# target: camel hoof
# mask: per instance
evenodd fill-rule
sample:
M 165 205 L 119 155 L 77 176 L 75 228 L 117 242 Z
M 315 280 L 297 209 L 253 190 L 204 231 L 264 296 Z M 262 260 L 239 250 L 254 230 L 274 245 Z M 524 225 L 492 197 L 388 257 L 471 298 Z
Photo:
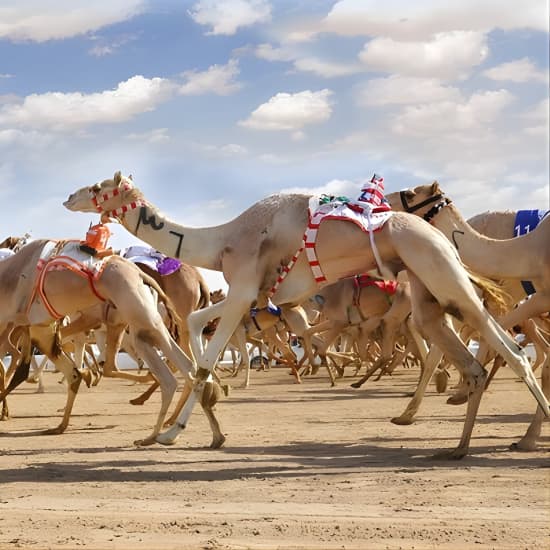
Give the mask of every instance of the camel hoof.
M 168 446 L 174 445 L 176 441 L 177 437 L 171 437 L 164 434 L 158 434 L 155 439 L 156 442 L 163 445 Z
M 62 434 L 65 430 L 66 429 L 58 425 L 58 427 L 46 429 L 41 432 L 40 431 L 40 435 L 58 435 Z
M 391 422 L 396 425 L 411 425 L 415 422 L 413 417 L 403 416 L 398 416 L 400 417 L 395 417 L 391 419 Z
M 361 387 L 363 385 L 359 382 L 353 382 L 355 383 L 351 383 L 350 386 L 357 389 Z
M 537 445 L 531 442 L 523 442 L 521 439 L 520 441 L 513 443 L 509 446 L 510 451 L 525 452 L 530 452 L 537 451 L 538 449 Z
M 447 404 L 454 405 L 461 405 L 468 402 L 468 398 L 467 394 L 458 393 L 458 394 L 451 395 L 447 400 Z
M 459 448 L 449 451 L 442 451 L 431 456 L 431 458 L 435 460 L 459 460 L 465 457 L 468 451 L 464 449 L 457 449 Z
M 92 375 L 90 371 L 86 369 L 81 371 L 80 372 L 80 373 L 87 387 L 90 388 L 92 384 Z
M 215 437 L 209 447 L 211 449 L 218 449 L 222 447 L 226 440 L 226 438 L 223 434 L 219 437 Z
M 143 405 L 145 402 L 145 400 L 138 397 L 139 398 L 134 398 L 129 400 L 129 402 L 130 404 L 138 406 L 139 405 Z
M 134 441 L 134 445 L 140 447 L 142 447 L 149 446 L 157 442 L 156 441 L 155 436 L 151 436 L 142 440 L 138 440 Z
M 26 381 L 27 383 L 34 384 L 38 383 L 38 379 L 36 377 L 32 376 L 26 379 Z
M 227 397 L 228 397 L 230 393 L 231 389 L 231 386 L 228 384 L 224 384 L 220 386 L 226 398 Z M 247 385 L 246 385 L 245 388 L 249 386 Z

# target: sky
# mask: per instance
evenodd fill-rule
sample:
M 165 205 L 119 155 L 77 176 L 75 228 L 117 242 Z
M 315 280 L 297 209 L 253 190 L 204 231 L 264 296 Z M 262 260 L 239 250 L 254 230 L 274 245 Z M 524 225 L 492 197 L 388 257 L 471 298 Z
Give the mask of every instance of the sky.
M 488 210 L 549 208 L 549 12 L 548 0 L 414 0 L 115 0 L 0 0 L 0 198 L 3 209 L 1 238 L 30 232 L 34 238 L 82 238 L 95 216 L 67 211 L 61 204 L 73 190 L 109 178 L 118 170 L 131 175 L 148 200 L 173 219 L 190 227 L 212 226 L 228 221 L 259 199 L 276 192 L 327 193 L 354 197 L 374 172 L 383 176 L 388 192 L 437 180 L 466 217 Z M 119 226 L 111 225 L 113 246 L 121 247 L 140 242 Z M 220 274 L 202 271 L 212 290 L 226 287 Z

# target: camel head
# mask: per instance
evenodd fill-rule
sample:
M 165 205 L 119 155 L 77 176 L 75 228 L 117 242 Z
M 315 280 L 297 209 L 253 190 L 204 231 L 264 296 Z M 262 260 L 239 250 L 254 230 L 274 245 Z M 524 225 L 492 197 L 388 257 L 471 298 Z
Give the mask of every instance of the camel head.
M 63 204 L 67 209 L 77 212 L 95 212 L 100 213 L 103 221 L 108 221 L 112 218 L 117 219 L 117 216 L 123 208 L 130 204 L 143 203 L 144 201 L 141 192 L 133 186 L 132 176 L 124 177 L 119 170 L 114 175 L 112 179 L 107 179 L 93 185 L 80 188 L 75 192 L 71 194 Z
M 425 212 L 432 208 L 434 204 L 442 199 L 444 194 L 440 187 L 438 182 L 436 180 L 431 184 L 427 184 L 418 186 L 412 189 L 407 189 L 397 192 L 387 194 L 386 197 L 390 204 L 392 209 L 398 211 L 414 212 L 421 216 Z M 422 208 L 422 212 L 416 212 Z

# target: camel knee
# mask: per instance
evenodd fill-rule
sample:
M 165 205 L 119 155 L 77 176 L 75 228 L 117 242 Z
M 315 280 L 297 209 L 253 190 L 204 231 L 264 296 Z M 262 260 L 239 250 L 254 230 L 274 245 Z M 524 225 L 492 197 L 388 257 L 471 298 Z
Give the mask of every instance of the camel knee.
M 204 408 L 211 409 L 220 401 L 224 394 L 224 393 L 220 385 L 217 382 L 213 381 L 205 384 L 201 397 L 201 404 Z

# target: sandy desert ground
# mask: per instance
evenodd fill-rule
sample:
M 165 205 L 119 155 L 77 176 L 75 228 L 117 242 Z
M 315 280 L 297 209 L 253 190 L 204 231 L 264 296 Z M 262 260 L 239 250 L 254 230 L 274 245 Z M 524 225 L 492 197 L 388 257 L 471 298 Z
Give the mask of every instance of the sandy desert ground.
M 0 425 L 0 548 L 29 549 L 272 549 L 425 549 L 548 549 L 550 545 L 550 427 L 545 423 L 540 451 L 524 453 L 512 452 L 507 448 L 523 434 L 534 410 L 534 400 L 508 370 L 501 371 L 483 400 L 472 444 L 471 456 L 457 462 L 432 459 L 433 453 L 457 444 L 465 408 L 446 405 L 444 396 L 435 394 L 432 386 L 416 424 L 397 427 L 388 421 L 403 410 L 419 372 L 403 369 L 358 391 L 349 386 L 351 378 L 343 379 L 332 389 L 322 373 L 297 385 L 284 369 L 253 373 L 251 389 L 238 389 L 239 379 L 232 379 L 233 391 L 217 408 L 228 441 L 221 450 L 209 450 L 210 432 L 201 410 L 196 410 L 186 431 L 173 447 L 134 448 L 133 441 L 149 432 L 159 404 L 158 395 L 140 408 L 127 403 L 139 390 L 126 381 L 104 380 L 95 388 L 82 388 L 68 432 L 59 436 L 35 435 L 35 430 L 56 425 L 55 413 L 64 404 L 64 389 L 55 373 L 46 373 L 46 394 L 35 394 L 35 386 L 24 384 L 10 399 L 12 419 Z

